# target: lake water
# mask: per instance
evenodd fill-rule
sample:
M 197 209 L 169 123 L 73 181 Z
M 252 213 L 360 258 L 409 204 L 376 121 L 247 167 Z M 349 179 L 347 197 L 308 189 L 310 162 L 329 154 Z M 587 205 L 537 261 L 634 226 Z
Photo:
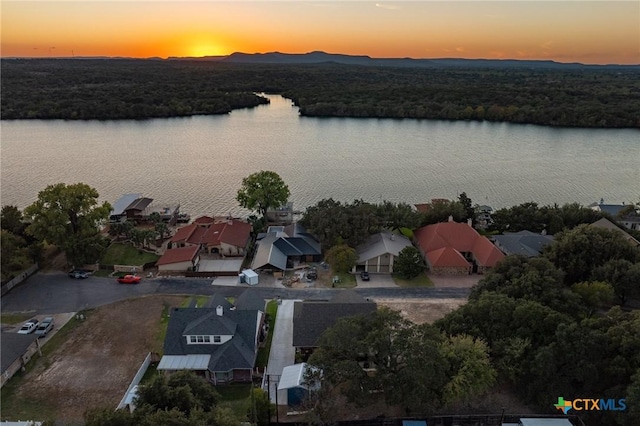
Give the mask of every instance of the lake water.
M 35 200 L 38 192 L 50 184 L 84 182 L 96 188 L 103 199 L 112 202 L 125 193 L 139 192 L 162 203 L 180 202 L 182 211 L 197 215 L 227 214 L 246 215 L 234 199 L 242 178 L 259 170 L 275 170 L 289 186 L 296 209 L 302 209 L 328 197 L 349 202 L 360 198 L 372 202 L 387 201 L 417 203 L 436 198 L 454 198 L 464 190 L 475 203 L 492 205 L 495 209 L 534 200 L 542 204 L 577 202 L 585 205 L 603 198 L 608 202 L 637 202 L 640 197 L 640 131 L 633 129 L 566 129 L 501 123 L 382 119 L 316 118 L 300 117 L 290 101 L 279 96 L 269 96 L 271 105 L 235 111 L 228 115 L 131 121 L 47 121 L 37 120 L 1 121 L 1 203 L 24 207 Z

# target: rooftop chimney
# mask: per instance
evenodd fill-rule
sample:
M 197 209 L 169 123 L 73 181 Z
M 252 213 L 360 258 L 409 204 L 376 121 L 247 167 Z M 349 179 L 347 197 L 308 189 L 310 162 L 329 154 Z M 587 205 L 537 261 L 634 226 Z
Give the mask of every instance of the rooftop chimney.
M 451 215 L 449 215 L 448 220 L 448 222 L 453 222 L 453 216 Z
M 219 304 L 216 308 L 216 314 L 219 316 L 223 316 L 223 307 L 220 305 Z
M 469 227 L 473 227 L 473 223 L 471 218 L 468 218 L 467 221 L 467 223 Z

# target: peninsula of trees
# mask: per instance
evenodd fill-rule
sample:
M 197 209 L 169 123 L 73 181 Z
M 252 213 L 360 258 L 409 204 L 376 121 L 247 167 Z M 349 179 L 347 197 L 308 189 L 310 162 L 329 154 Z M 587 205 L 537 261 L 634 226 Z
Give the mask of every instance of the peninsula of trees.
M 319 117 L 404 118 L 462 120 L 480 120 L 557 126 L 603 128 L 640 128 L 640 83 L 638 67 L 563 67 L 535 68 L 476 64 L 472 66 L 374 66 L 338 63 L 290 64 L 233 63 L 217 61 L 176 61 L 119 59 L 6 59 L 1 62 L 2 80 L 1 119 L 133 119 L 227 113 L 234 109 L 257 106 L 269 101 L 255 94 L 262 92 L 280 94 L 293 100 L 302 115 Z

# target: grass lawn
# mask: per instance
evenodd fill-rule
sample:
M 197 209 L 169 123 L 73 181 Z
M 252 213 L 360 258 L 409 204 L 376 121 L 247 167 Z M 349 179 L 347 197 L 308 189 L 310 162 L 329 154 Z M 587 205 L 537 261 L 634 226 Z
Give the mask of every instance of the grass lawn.
M 26 366 L 26 372 L 19 371 L 1 388 L 0 398 L 2 402 L 2 419 L 9 418 L 14 420 L 23 418 L 43 420 L 49 419 L 54 421 L 57 407 L 45 399 L 41 399 L 36 400 L 31 396 L 21 396 L 16 393 L 25 375 L 33 369 L 37 365 L 42 364 L 46 365 L 50 363 L 49 355 L 57 349 L 66 341 L 68 336 L 82 321 L 72 317 L 63 328 L 57 331 L 41 349 L 42 357 L 36 352 Z M 90 315 L 91 310 L 82 312 L 85 316 Z
M 110 277 L 113 272 L 112 270 L 98 270 L 92 273 L 93 276 L 102 277 Z
M 251 405 L 250 392 L 252 385 L 250 384 L 229 384 L 231 385 L 219 386 L 215 386 L 216 391 L 220 394 L 220 406 L 224 406 L 228 407 L 241 419 L 247 419 L 247 415 Z
M 100 262 L 104 264 L 113 265 L 141 265 L 145 263 L 158 261 L 159 257 L 157 255 L 140 250 L 131 245 L 118 243 L 113 243 L 108 247 L 107 251 Z
M 267 337 L 264 347 L 259 348 L 258 354 L 256 360 L 256 367 L 266 367 L 268 361 L 269 355 L 275 323 L 278 305 L 276 300 L 272 300 L 267 303 L 266 309 L 267 319 L 266 319 L 269 327 L 269 331 Z
M 26 321 L 32 318 L 32 316 L 28 314 L 8 314 L 4 313 L 0 315 L 0 322 L 3 324 L 10 324 L 12 325 L 21 323 Z
M 353 274 L 349 273 L 338 273 L 334 274 L 336 275 L 340 278 L 340 282 L 338 283 L 333 284 L 332 287 L 337 288 L 354 288 L 357 286 L 357 282 L 355 277 Z
M 400 287 L 433 287 L 434 285 L 425 272 L 421 272 L 418 276 L 414 278 L 409 280 L 403 279 L 394 274 L 392 277 L 396 284 Z

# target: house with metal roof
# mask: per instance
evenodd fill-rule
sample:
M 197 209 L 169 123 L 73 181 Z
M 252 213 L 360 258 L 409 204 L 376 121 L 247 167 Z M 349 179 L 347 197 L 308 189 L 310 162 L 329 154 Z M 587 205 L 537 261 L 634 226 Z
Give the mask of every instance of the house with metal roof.
M 352 272 L 363 271 L 378 273 L 393 273 L 393 267 L 394 261 L 399 255 L 400 251 L 407 247 L 413 246 L 410 240 L 404 236 L 385 231 L 373 235 L 368 238 L 366 242 L 356 248 L 358 259 L 354 267 Z
M 215 307 L 191 308 L 173 308 L 170 313 L 170 318 L 164 343 L 164 354 L 157 369 L 169 373 L 182 370 L 191 370 L 214 384 L 223 384 L 235 382 L 251 382 L 258 348 L 265 336 L 263 310 L 255 309 L 245 309 L 241 306 L 228 307 L 228 303 L 220 302 L 218 295 L 218 300 L 212 298 L 212 303 L 218 303 Z
M 257 242 L 257 248 L 252 262 L 251 269 L 255 270 L 266 269 L 284 270 L 293 268 L 298 264 L 304 262 L 317 262 L 321 260 L 321 249 L 320 244 L 314 236 L 306 231 L 304 227 L 298 223 L 295 223 L 287 226 L 279 226 L 269 227 L 268 232 L 260 237 Z
M 136 200 L 142 197 L 142 193 L 132 193 L 130 194 L 125 194 L 113 203 L 113 209 L 110 214 L 110 221 L 115 222 L 120 221 L 126 219 L 126 210 L 128 206 L 132 204 Z
M 496 235 L 492 237 L 495 245 L 506 255 L 519 254 L 528 257 L 540 256 L 543 248 L 552 243 L 554 239 L 553 236 L 538 234 L 530 231 L 524 230 L 513 233 L 506 233 L 503 235 Z
M 376 311 L 377 307 L 375 302 L 365 299 L 353 290 L 341 290 L 330 301 L 303 301 L 294 303 L 293 328 L 293 345 L 298 353 L 309 355 L 318 346 L 318 342 L 322 333 L 333 325 L 341 318 L 363 314 L 370 314 Z

